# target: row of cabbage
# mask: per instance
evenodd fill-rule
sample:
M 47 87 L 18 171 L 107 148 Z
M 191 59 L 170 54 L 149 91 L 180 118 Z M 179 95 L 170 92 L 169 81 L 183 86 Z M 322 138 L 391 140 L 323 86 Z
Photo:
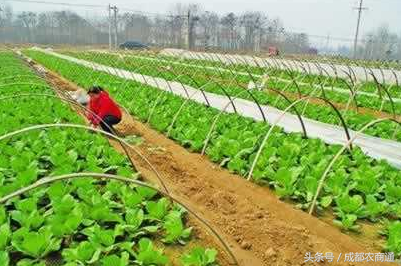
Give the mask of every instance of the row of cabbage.
M 185 226 L 186 211 L 151 188 L 123 183 L 115 180 L 97 179 L 88 176 L 55 182 L 30 190 L 17 197 L 11 198 L 0 205 L 0 265 L 36 266 L 53 265 L 121 265 L 175 265 L 200 266 L 215 265 L 216 251 L 212 249 L 197 248 L 191 251 L 187 248 L 179 249 L 183 253 L 181 259 L 177 259 L 177 254 L 166 254 L 162 246 L 181 246 L 191 239 L 191 228 Z M 112 148 L 106 138 L 82 129 L 72 128 L 50 128 L 30 131 L 0 141 L 0 198 L 30 186 L 47 177 L 55 178 L 61 175 L 86 172 L 121 176 L 134 180 L 139 179 L 139 174 L 133 170 L 128 160 Z M 0 135 L 36 125 L 57 123 L 84 124 L 83 119 L 56 97 L 53 90 L 27 66 L 10 52 L 1 51 L 0 56 L 0 102 Z
M 383 227 L 381 232 L 387 239 L 383 249 L 394 252 L 398 257 L 401 253 L 401 172 L 388 165 L 385 161 L 377 161 L 364 155 L 360 149 L 356 148 L 351 152 L 341 155 L 330 172 L 321 192 L 318 196 L 317 213 L 334 211 L 335 223 L 345 230 L 359 230 L 358 220 L 380 223 Z M 134 115 L 157 130 L 164 133 L 192 151 L 199 152 L 202 148 L 213 121 L 219 111 L 215 109 L 190 101 L 183 105 L 184 99 L 158 89 L 101 72 L 37 51 L 26 51 L 26 54 L 42 64 L 83 87 L 89 87 L 95 83 L 104 87 L 125 107 Z M 254 182 L 273 188 L 281 199 L 291 199 L 302 209 L 309 208 L 316 192 L 321 177 L 333 157 L 341 147 L 336 145 L 328 145 L 317 139 L 306 139 L 296 133 L 288 134 L 279 129 L 274 129 L 267 145 L 263 150 L 252 177 Z M 256 155 L 262 137 L 270 128 L 268 124 L 245 118 L 235 114 L 222 113 L 205 153 L 211 160 L 235 173 L 246 176 Z M 181 109 L 180 115 L 176 117 L 177 112 Z
M 249 57 L 242 59 L 238 57 L 203 53 L 202 54 L 187 52 L 187 56 L 180 56 L 179 54 L 166 52 L 157 53 L 140 51 L 141 52 L 119 51 L 118 54 L 128 56 L 139 58 L 139 57 L 158 60 L 164 60 L 184 64 L 195 65 L 203 67 L 224 69 L 239 73 L 250 73 L 254 75 L 263 75 L 270 72 L 271 79 L 275 80 L 279 79 L 285 83 L 290 83 L 295 76 L 300 84 L 305 83 L 310 84 L 312 82 L 320 85 L 321 84 L 328 88 L 334 87 L 348 91 L 350 86 L 355 86 L 356 91 L 369 92 L 378 92 L 377 84 L 374 82 L 374 78 L 381 83 L 381 85 L 388 89 L 393 97 L 399 96 L 399 71 L 396 69 L 374 69 L 368 67 L 364 68 L 353 65 L 347 64 L 340 66 L 329 63 L 322 65 L 318 62 L 311 62 L 294 59 L 269 58 L 265 59 Z M 91 52 L 107 54 L 112 54 L 112 52 L 96 50 Z M 389 78 L 389 72 L 392 80 L 385 80 Z
M 262 91 L 254 90 L 249 91 L 252 95 L 243 92 L 249 82 L 256 83 L 258 78 L 250 73 L 239 75 L 226 69 L 224 71 L 202 67 L 198 64 L 184 64 L 167 60 L 159 60 L 143 57 L 120 56 L 115 54 L 92 52 L 65 52 L 69 55 L 101 64 L 131 71 L 136 73 L 154 77 L 159 77 L 170 81 L 174 81 L 213 93 L 224 95 L 228 95 L 233 98 L 238 97 L 252 101 L 257 100 L 260 104 L 272 106 L 282 110 L 286 109 L 299 96 L 298 91 L 302 96 L 311 95 L 323 99 L 321 103 L 310 102 L 307 98 L 288 111 L 294 113 L 299 112 L 302 116 L 329 124 L 341 125 L 341 120 L 331 104 L 341 104 L 339 111 L 349 128 L 358 131 L 367 123 L 376 119 L 375 112 L 381 109 L 388 112 L 389 118 L 400 114 L 401 102 L 384 101 L 377 96 L 357 95 L 353 101 L 347 93 L 339 93 L 334 90 L 327 90 L 315 89 L 315 94 L 311 94 L 311 84 L 299 85 L 284 83 L 277 81 L 269 81 L 266 88 L 273 88 L 275 89 Z M 373 136 L 401 141 L 401 132 L 397 124 L 389 121 L 381 123 L 367 129 L 365 133 Z M 352 106 L 356 101 L 360 107 L 373 109 L 373 112 L 359 112 L 346 106 Z M 282 95 L 278 93 L 292 92 L 292 95 Z

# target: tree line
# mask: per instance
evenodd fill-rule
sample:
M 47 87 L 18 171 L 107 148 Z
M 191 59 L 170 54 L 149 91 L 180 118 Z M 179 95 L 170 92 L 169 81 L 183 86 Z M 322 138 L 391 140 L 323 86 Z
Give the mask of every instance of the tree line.
M 228 13 L 224 15 L 202 10 L 198 5 L 187 5 L 175 4 L 167 15 L 148 15 L 139 13 L 119 12 L 115 20 L 111 15 L 112 31 L 114 35 L 114 23 L 117 22 L 118 39 L 120 43 L 128 40 L 139 41 L 146 44 L 169 47 L 214 50 L 218 49 L 231 50 L 240 50 L 258 52 L 267 50 L 271 46 L 279 47 L 287 53 L 307 53 L 311 48 L 307 34 L 290 33 L 286 31 L 282 22 L 279 18 L 271 19 L 263 12 L 246 12 L 242 14 Z M 68 11 L 38 12 L 21 12 L 17 14 L 7 5 L 0 14 L 0 41 L 12 43 L 65 44 L 80 45 L 109 44 L 109 20 L 108 16 L 100 17 L 84 17 L 74 12 Z
M 211 11 L 204 10 L 198 4 L 174 4 L 166 15 L 160 15 L 119 11 L 116 17 L 112 16 L 108 18 L 107 14 L 101 17 L 95 16 L 83 16 L 71 11 L 33 12 L 24 12 L 14 13 L 10 6 L 1 7 L 0 18 L 0 42 L 21 43 L 88 45 L 105 45 L 109 43 L 109 23 L 113 34 L 116 27 L 119 44 L 130 40 L 161 47 L 188 48 L 192 49 L 257 52 L 266 52 L 269 47 L 278 47 L 280 51 L 288 54 L 297 53 L 316 53 L 316 49 L 312 45 L 308 35 L 304 33 L 293 33 L 286 30 L 283 22 L 278 18 L 271 18 L 263 12 L 245 12 L 241 14 L 229 13 L 221 15 Z M 364 35 L 358 45 L 357 57 L 361 59 L 384 60 L 401 60 L 401 36 L 391 32 L 388 26 L 384 25 Z M 352 56 L 351 43 L 335 49 L 330 49 L 330 54 L 345 56 Z

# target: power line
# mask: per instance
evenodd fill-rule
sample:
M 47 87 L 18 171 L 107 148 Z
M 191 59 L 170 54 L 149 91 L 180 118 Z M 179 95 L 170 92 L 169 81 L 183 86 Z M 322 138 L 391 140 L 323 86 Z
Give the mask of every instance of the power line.
M 66 6 L 81 7 L 100 8 L 105 8 L 108 6 L 102 5 L 84 4 L 75 4 L 63 2 L 53 2 L 45 1 L 27 0 L 3 0 L 9 2 L 13 2 L 32 3 L 40 4 L 57 5 Z
M 118 9 L 122 11 L 126 11 L 128 12 L 142 14 L 147 15 L 158 16 L 169 17 L 173 16 L 170 14 L 166 14 L 150 12 L 143 11 L 137 10 L 121 7 Z M 188 16 L 186 15 L 173 15 L 175 17 L 180 18 L 185 18 Z
M 318 39 L 322 39 L 327 40 L 328 36 L 326 35 L 310 34 L 305 32 L 289 31 L 285 31 L 286 33 L 293 34 L 306 34 L 308 37 Z M 352 42 L 355 40 L 351 37 L 339 37 L 331 36 L 330 34 L 330 40 L 334 40 L 346 42 Z
M 75 4 L 63 2 L 46 1 L 34 0 L 3 0 L 6 1 L 11 2 L 32 3 L 48 5 L 54 5 L 76 7 L 97 8 L 101 8 L 109 11 L 109 6 L 104 5 L 84 4 Z M 157 16 L 168 17 L 172 17 L 176 18 L 187 19 L 187 15 L 173 15 L 141 11 L 122 7 L 118 7 L 118 11 L 125 11 L 138 14 Z M 354 42 L 354 46 L 357 41 L 359 34 L 360 14 L 358 14 L 358 19 L 357 34 L 356 39 L 352 39 L 352 37 L 336 37 L 330 36 L 330 40 L 335 40 L 345 42 Z M 310 34 L 304 32 L 290 31 L 286 31 L 286 33 L 293 34 L 307 34 L 310 38 L 321 39 L 326 39 L 327 41 L 327 36 Z M 361 13 L 368 8 L 363 7 L 363 0 L 360 0 L 360 6 L 355 8 L 360 11 L 358 12 Z M 360 41 L 366 41 L 365 39 Z M 354 49 L 355 51 L 355 46 Z
M 3 0 L 6 1 L 11 2 L 32 3 L 50 5 L 66 6 L 75 7 L 97 8 L 108 9 L 108 6 L 104 5 L 83 4 L 75 4 L 63 2 L 42 1 L 36 0 Z M 119 7 L 119 11 L 124 11 L 141 14 L 156 16 L 168 16 L 168 14 L 155 13 L 151 12 L 147 12 L 123 7 Z M 185 17 L 185 15 L 179 15 L 179 17 Z

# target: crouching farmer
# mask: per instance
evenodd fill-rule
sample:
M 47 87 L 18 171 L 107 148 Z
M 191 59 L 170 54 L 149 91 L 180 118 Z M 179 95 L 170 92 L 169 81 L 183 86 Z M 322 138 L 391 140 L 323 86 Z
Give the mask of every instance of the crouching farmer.
M 113 126 L 117 124 L 121 121 L 122 113 L 118 106 L 111 98 L 108 93 L 98 86 L 95 86 L 89 89 L 88 94 L 90 98 L 89 103 L 89 109 L 91 112 L 87 116 L 90 121 L 91 125 L 96 128 L 100 125 L 103 130 L 114 135 L 115 133 Z

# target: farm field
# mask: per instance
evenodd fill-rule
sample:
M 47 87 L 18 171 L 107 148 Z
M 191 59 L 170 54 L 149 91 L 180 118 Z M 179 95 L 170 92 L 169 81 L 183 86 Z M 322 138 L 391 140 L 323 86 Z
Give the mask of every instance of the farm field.
M 144 60 L 155 64 L 168 63 L 172 65 L 196 69 L 208 70 L 208 76 L 221 77 L 221 72 L 229 78 L 235 77 L 244 82 L 252 81 L 252 78 L 258 78 L 266 74 L 271 74 L 269 76 L 272 81 L 279 81 L 285 84 L 292 83 L 294 77 L 299 86 L 307 84 L 309 88 L 321 88 L 320 83 L 327 90 L 337 89 L 337 92 L 341 91 L 345 93 L 349 94 L 349 87 L 354 90 L 356 94 L 366 92 L 374 93 L 375 97 L 380 96 L 376 83 L 368 77 L 373 77 L 369 69 L 366 69 L 366 75 L 362 78 L 358 78 L 352 68 L 347 72 L 341 72 L 347 74 L 346 78 L 334 75 L 330 77 L 330 73 L 322 71 L 319 75 L 310 73 L 305 65 L 302 69 L 296 69 L 290 66 L 286 68 L 282 69 L 275 65 L 264 61 L 256 66 L 247 64 L 247 61 L 225 64 L 221 62 L 209 61 L 204 57 L 197 58 L 195 55 L 193 59 L 179 58 L 158 53 L 158 54 L 147 52 L 132 52 L 126 51 L 117 53 L 101 50 L 96 50 L 92 51 L 85 51 L 84 54 L 88 59 L 96 59 L 99 55 L 116 56 L 116 61 L 127 61 L 127 58 L 134 58 L 138 61 Z M 398 83 L 388 82 L 384 79 L 384 74 L 379 74 L 374 77 L 382 83 L 381 85 L 386 87 L 390 94 L 393 98 L 399 96 L 399 90 L 397 89 Z M 72 52 L 66 51 L 73 55 L 84 56 L 78 51 Z M 270 85 L 277 85 L 277 83 L 270 83 Z M 340 71 L 336 69 L 336 74 Z M 299 71 L 304 69 L 304 72 Z
M 174 94 L 220 110 L 239 114 L 260 121 L 268 121 L 276 123 L 287 132 L 302 132 L 305 136 L 309 136 L 320 139 L 329 144 L 333 144 L 348 145 L 347 141 L 357 133 L 351 130 L 338 110 L 328 102 L 324 102 L 330 106 L 333 113 L 341 123 L 340 126 L 329 124 L 325 124 L 318 121 L 305 118 L 295 105 L 299 100 L 290 105 L 291 101 L 282 95 L 287 106 L 287 113 L 283 115 L 283 111 L 268 105 L 261 105 L 254 95 L 255 91 L 241 89 L 240 93 L 247 95 L 252 99 L 248 100 L 236 98 L 227 94 L 223 95 L 209 92 L 186 85 L 182 83 L 136 73 L 125 70 L 119 68 L 115 68 L 65 55 L 41 50 L 46 54 L 103 72 L 129 80 L 134 80 L 143 84 L 155 87 Z M 391 164 L 399 168 L 401 167 L 401 158 L 398 151 L 401 147 L 399 142 L 391 141 L 384 139 L 380 139 L 364 134 L 354 140 L 354 144 L 362 148 L 365 154 L 377 159 L 385 159 Z M 393 136 L 398 133 L 398 122 L 390 119 L 381 119 L 375 121 L 368 129 L 390 123 L 391 131 Z M 221 92 L 227 92 L 220 85 Z M 292 114 L 288 111 L 293 111 L 296 115 Z
M 135 117 L 193 152 L 204 152 L 211 161 L 235 174 L 240 175 L 267 189 L 272 188 L 280 199 L 292 203 L 298 208 L 322 216 L 329 214 L 334 216 L 334 225 L 339 227 L 343 232 L 363 232 L 366 223 L 375 225 L 375 237 L 382 251 L 394 252 L 396 259 L 401 256 L 401 174 L 399 170 L 391 166 L 384 160 L 379 161 L 366 156 L 356 145 L 350 150 L 339 153 L 342 147 L 338 145 L 328 144 L 317 138 L 305 138 L 299 133 L 286 133 L 280 128 L 233 113 L 221 113 L 215 109 L 161 90 L 152 86 L 119 77 L 112 73 L 107 73 L 66 60 L 35 50 L 25 50 L 24 54 L 70 81 L 85 88 L 97 83 L 107 89 L 111 95 Z M 240 84 L 249 84 L 253 79 L 253 74 L 262 76 L 261 69 L 248 70 L 248 75 L 237 76 L 230 71 L 216 74 L 210 69 L 191 66 L 195 61 L 185 62 L 185 66 L 177 64 L 170 58 L 164 58 L 160 61 L 106 54 L 102 53 L 65 51 L 63 53 L 105 65 L 171 81 L 177 81 L 203 90 L 234 97 L 245 90 Z M 332 111 L 314 102 L 300 107 L 303 116 L 330 124 L 339 124 L 338 119 Z M 359 130 L 378 117 L 351 110 L 340 110 L 351 130 Z M 370 135 L 387 139 L 394 139 L 399 142 L 401 136 L 396 123 L 386 121 L 366 131 Z M 393 110 L 397 116 L 400 109 L 394 101 L 390 108 L 384 98 L 370 96 L 365 100 L 359 100 L 360 104 L 375 110 L 389 112 Z M 290 105 L 273 93 L 252 91 L 261 104 L 268 104 L 283 110 Z M 340 94 L 332 91 L 324 97 L 338 103 L 348 104 L 345 97 L 343 102 Z M 278 81 L 273 81 L 278 90 L 287 92 L 287 89 L 281 88 Z M 306 84 L 301 90 L 301 94 L 309 94 Z M 282 73 L 276 73 L 280 79 L 289 79 Z M 322 97 L 325 92 L 324 88 L 317 96 Z M 213 124 L 215 129 L 209 134 Z M 369 83 L 364 90 L 368 92 Z M 391 90 L 395 97 L 399 95 Z M 319 78 L 305 77 L 313 80 Z M 357 98 L 363 99 L 366 95 Z
M 340 125 L 341 121 L 338 114 L 329 103 L 324 102 L 324 98 L 337 107 L 348 128 L 358 131 L 368 122 L 376 118 L 393 117 L 400 119 L 401 101 L 395 101 L 399 95 L 400 87 L 392 86 L 389 91 L 390 95 L 394 98 L 393 102 L 389 101 L 383 96 L 382 100 L 378 95 L 358 95 L 354 101 L 350 102 L 349 90 L 343 88 L 346 93 L 335 91 L 328 87 L 327 91 L 318 89 L 310 90 L 311 86 L 308 82 L 297 86 L 291 83 L 274 80 L 267 82 L 266 86 L 275 90 L 253 91 L 252 96 L 243 92 L 249 83 L 261 78 L 241 71 L 242 75 L 235 74 L 224 68 L 224 72 L 219 72 L 215 70 L 206 68 L 200 68 L 198 64 L 189 64 L 181 65 L 177 62 L 167 61 L 160 62 L 141 58 L 122 58 L 116 55 L 94 53 L 68 53 L 67 54 L 83 59 L 149 76 L 162 78 L 169 81 L 173 81 L 221 95 L 227 95 L 233 98 L 240 98 L 250 100 L 257 99 L 259 104 L 272 106 L 283 111 L 292 103 L 277 92 L 289 93 L 283 95 L 295 100 L 300 96 L 314 96 L 316 101 L 304 101 L 288 111 L 294 114 L 298 111 L 305 117 L 326 123 Z M 368 128 L 365 133 L 374 136 L 389 139 L 401 140 L 401 131 L 397 130 L 398 125 L 390 121 Z M 361 113 L 352 107 L 356 100 L 358 107 L 362 108 Z M 362 86 L 367 90 L 374 87 L 370 83 Z M 262 69 L 258 69 L 257 75 L 261 76 Z M 278 72 L 277 77 L 285 80 Z M 277 76 L 274 71 L 270 76 Z
M 370 73 L 377 77 L 381 76 L 383 83 L 395 83 L 399 80 L 401 73 L 397 68 L 386 68 L 386 64 L 381 62 L 372 62 L 377 66 L 375 67 L 365 64 L 358 64 L 357 61 L 347 60 L 340 62 L 335 60 L 327 62 L 323 60 L 306 60 L 290 58 L 274 57 L 266 57 L 262 58 L 255 56 L 234 54 L 209 53 L 188 51 L 180 49 L 165 49 L 160 52 L 163 55 L 188 59 L 198 59 L 212 61 L 219 63 L 253 66 L 257 67 L 267 65 L 267 66 L 272 65 L 283 70 L 289 69 L 298 71 L 309 74 L 317 74 L 332 77 L 341 77 L 346 78 L 351 77 L 357 80 L 373 81 L 374 79 Z
M 201 234 L 192 231 L 187 211 L 168 197 L 162 189 L 155 189 L 152 185 L 141 182 L 142 176 L 125 156 L 116 151 L 103 136 L 89 132 L 85 127 L 84 119 L 73 111 L 66 100 L 61 101 L 63 93 L 48 83 L 19 58 L 16 54 L 9 51 L 0 51 L 1 94 L 0 163 L 0 265 L 107 265 L 217 265 L 217 255 L 218 245 L 211 241 L 207 242 L 210 237 L 203 235 L 203 242 L 197 238 Z M 219 255 L 221 263 L 225 263 L 225 258 Z M 204 243 L 213 245 L 208 248 Z
M 203 59 L 179 59 L 162 55 L 143 52 L 139 53 L 121 52 L 117 54 L 103 51 L 93 51 L 91 52 L 84 52 L 88 59 L 93 59 L 95 55 L 117 56 L 116 61 L 127 61 L 127 58 L 133 58 L 137 61 L 144 60 L 154 64 L 167 63 L 172 65 L 192 69 L 201 69 L 206 72 L 206 76 L 211 76 L 217 78 L 230 78 L 234 81 L 236 77 L 239 81 L 233 84 L 241 86 L 254 79 L 258 79 L 264 75 L 269 74 L 270 79 L 266 85 L 273 85 L 277 86 L 281 84 L 283 88 L 292 88 L 288 85 L 294 85 L 294 78 L 300 88 L 305 87 L 299 85 L 308 85 L 308 87 L 303 89 L 318 88 L 321 90 L 323 84 L 324 91 L 336 91 L 337 93 L 350 94 L 349 87 L 356 86 L 352 82 L 359 82 L 358 86 L 354 88 L 357 95 L 367 93 L 367 95 L 375 97 L 380 96 L 376 83 L 364 80 L 357 80 L 354 72 L 350 71 L 348 77 L 353 78 L 350 84 L 345 78 L 335 77 L 307 73 L 302 73 L 290 67 L 287 69 L 280 69 L 274 65 L 262 64 L 257 66 L 252 66 L 245 64 L 233 64 L 212 63 Z M 387 85 L 383 82 L 390 94 L 392 98 L 396 97 L 400 94 L 397 88 L 398 84 Z M 83 56 L 78 52 L 66 52 L 72 55 Z M 382 81 L 383 77 L 379 76 L 375 76 L 378 81 Z M 177 69 L 175 72 L 179 73 Z

